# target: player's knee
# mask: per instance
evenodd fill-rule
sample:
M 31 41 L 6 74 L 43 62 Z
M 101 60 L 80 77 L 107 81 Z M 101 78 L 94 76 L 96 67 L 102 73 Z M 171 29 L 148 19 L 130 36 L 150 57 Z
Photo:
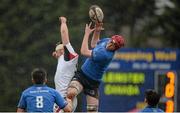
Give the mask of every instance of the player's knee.
M 77 96 L 77 90 L 74 88 L 68 88 L 67 94 L 67 98 L 72 99 L 70 100 L 74 99 L 75 96 Z
M 76 96 L 81 92 L 83 88 L 81 84 L 77 81 L 72 81 L 70 84 L 68 89 L 67 90 L 67 97 L 72 100 L 73 100 L 75 96 Z
M 87 111 L 90 112 L 97 112 L 98 110 L 98 105 L 87 105 Z

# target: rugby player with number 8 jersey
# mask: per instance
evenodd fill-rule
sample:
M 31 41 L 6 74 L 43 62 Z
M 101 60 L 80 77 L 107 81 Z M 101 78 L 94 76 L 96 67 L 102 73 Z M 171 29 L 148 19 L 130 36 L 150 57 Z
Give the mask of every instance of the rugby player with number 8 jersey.
M 17 112 L 53 112 L 53 108 L 55 103 L 62 109 L 66 112 L 70 112 L 72 111 L 71 100 L 67 100 L 67 101 L 54 89 L 49 87 L 46 85 L 47 79 L 47 75 L 46 71 L 42 68 L 36 68 L 32 71 L 31 75 L 32 77 L 32 81 L 34 85 L 30 87 L 23 91 L 17 107 Z

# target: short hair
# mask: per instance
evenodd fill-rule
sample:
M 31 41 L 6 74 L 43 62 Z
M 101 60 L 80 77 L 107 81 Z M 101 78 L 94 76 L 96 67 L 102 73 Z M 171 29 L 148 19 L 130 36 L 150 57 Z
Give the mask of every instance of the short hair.
M 43 84 L 47 76 L 47 73 L 45 69 L 41 68 L 37 68 L 33 69 L 33 71 L 31 72 L 31 76 L 35 83 L 36 84 Z
M 145 96 L 146 100 L 149 106 L 157 106 L 157 103 L 158 105 L 160 98 L 160 96 L 155 90 L 149 89 L 147 91 L 146 89 Z
M 58 49 L 63 49 L 64 48 L 64 44 L 63 46 L 62 42 L 57 42 L 56 44 L 55 51 L 60 50 Z

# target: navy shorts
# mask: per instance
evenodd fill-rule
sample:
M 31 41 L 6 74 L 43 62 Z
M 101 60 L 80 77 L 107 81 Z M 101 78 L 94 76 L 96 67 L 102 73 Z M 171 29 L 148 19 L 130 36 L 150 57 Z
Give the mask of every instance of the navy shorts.
M 80 82 L 83 87 L 83 90 L 84 94 L 97 98 L 99 97 L 99 91 L 98 90 L 100 83 L 99 81 L 96 81 L 90 78 L 84 74 L 82 70 L 78 71 L 74 74 L 76 75 L 72 78 L 72 81 L 76 81 Z

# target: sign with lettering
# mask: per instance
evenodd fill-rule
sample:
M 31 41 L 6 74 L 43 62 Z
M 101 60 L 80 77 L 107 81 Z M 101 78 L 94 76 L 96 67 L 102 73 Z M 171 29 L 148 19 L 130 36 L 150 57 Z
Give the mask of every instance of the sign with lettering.
M 180 67 L 180 62 L 177 61 L 180 61 L 180 51 L 177 49 L 154 49 L 150 48 L 144 49 L 124 48 L 126 49 L 122 49 L 115 54 L 114 59 L 110 66 L 109 67 L 110 71 L 111 69 L 124 70 L 161 70 L 166 70 L 179 69 Z
M 101 84 L 100 91 L 100 108 L 99 108 L 101 112 L 118 112 L 133 111 L 137 110 L 138 106 L 144 106 L 144 102 L 143 104 L 144 98 L 144 93 L 145 89 L 152 89 L 154 85 L 153 79 L 154 80 L 153 76 L 150 76 L 154 73 L 150 72 L 146 72 L 140 71 L 142 72 L 134 71 L 108 71 L 104 76 L 103 80 L 103 84 Z

